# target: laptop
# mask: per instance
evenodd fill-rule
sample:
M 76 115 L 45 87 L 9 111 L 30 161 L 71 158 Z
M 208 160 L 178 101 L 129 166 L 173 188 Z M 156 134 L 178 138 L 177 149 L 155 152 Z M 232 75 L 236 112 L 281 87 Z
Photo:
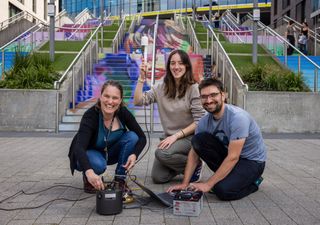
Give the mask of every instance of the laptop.
M 135 180 L 131 180 L 136 184 L 145 192 L 154 200 L 168 207 L 173 207 L 173 203 L 174 195 L 166 192 L 157 194 L 152 191 L 146 187 Z

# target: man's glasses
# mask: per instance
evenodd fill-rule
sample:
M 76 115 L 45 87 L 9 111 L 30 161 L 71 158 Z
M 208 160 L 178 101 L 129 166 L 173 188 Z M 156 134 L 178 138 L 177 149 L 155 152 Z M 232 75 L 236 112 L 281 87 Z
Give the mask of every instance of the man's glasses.
M 201 100 L 204 101 L 205 101 L 209 98 L 211 98 L 211 99 L 216 97 L 222 92 L 218 92 L 214 93 L 211 93 L 207 95 L 200 95 Z

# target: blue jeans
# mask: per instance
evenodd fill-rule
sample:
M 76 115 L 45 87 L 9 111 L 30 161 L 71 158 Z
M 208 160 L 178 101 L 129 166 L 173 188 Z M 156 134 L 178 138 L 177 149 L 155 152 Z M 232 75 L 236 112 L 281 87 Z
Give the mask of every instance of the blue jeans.
M 120 138 L 108 151 L 108 156 L 106 159 L 106 152 L 92 149 L 87 150 L 86 153 L 91 166 L 95 173 L 99 175 L 103 173 L 107 169 L 107 165 L 112 165 L 117 163 L 117 166 L 115 172 L 116 175 L 124 176 L 126 172 L 124 166 L 127 161 L 128 157 L 134 152 L 135 146 L 138 141 L 138 137 L 135 132 L 131 131 L 126 131 Z M 77 170 L 82 171 L 79 165 L 77 165 Z
M 262 175 L 265 166 L 265 162 L 259 162 L 242 158 L 241 157 L 229 174 L 223 179 L 216 184 L 213 188 L 213 190 L 217 197 L 222 200 L 235 200 L 240 199 L 258 190 L 258 186 L 254 182 Z M 220 166 L 227 155 L 228 154 L 228 150 L 216 136 L 206 132 L 195 134 L 192 140 L 192 144 L 193 148 L 200 158 L 205 161 L 208 166 L 211 170 L 215 172 Z

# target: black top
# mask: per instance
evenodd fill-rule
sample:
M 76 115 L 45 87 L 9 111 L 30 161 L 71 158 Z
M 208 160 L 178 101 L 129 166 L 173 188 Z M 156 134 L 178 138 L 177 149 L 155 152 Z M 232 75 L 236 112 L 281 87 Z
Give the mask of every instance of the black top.
M 303 29 L 302 27 L 301 32 L 301 33 L 307 37 L 308 37 L 308 29 Z
M 79 129 L 77 133 L 73 139 L 70 147 L 68 156 L 70 160 L 70 167 L 72 175 L 76 166 L 77 160 L 79 163 L 81 168 L 85 171 L 92 168 L 90 164 L 86 154 L 86 150 L 90 149 L 94 149 L 98 150 L 96 144 L 98 136 L 99 126 L 99 113 L 102 111 L 95 106 L 93 106 L 86 111 L 83 116 L 81 120 Z M 116 115 L 117 117 L 125 128 L 136 133 L 139 139 L 136 145 L 133 153 L 138 157 L 142 151 L 146 144 L 146 137 L 141 128 L 132 114 L 128 110 L 126 107 L 121 107 Z

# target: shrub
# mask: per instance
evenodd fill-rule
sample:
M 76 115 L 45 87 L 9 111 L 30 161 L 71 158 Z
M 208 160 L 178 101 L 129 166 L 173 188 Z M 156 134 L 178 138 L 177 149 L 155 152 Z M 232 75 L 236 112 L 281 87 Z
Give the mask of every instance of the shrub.
M 5 79 L 0 82 L 0 88 L 23 89 L 52 89 L 53 87 L 54 81 L 58 80 L 60 76 L 59 73 L 55 72 L 53 68 L 52 63 L 48 56 L 39 55 L 35 54 L 23 55 L 19 52 L 16 52 L 15 58 L 14 65 L 8 72 L 5 72 Z
M 278 67 L 267 65 L 259 65 L 259 64 L 247 69 L 242 69 L 241 73 L 242 75 L 243 81 L 249 85 L 249 90 L 258 91 L 292 91 L 296 92 L 301 91 L 311 91 L 305 84 L 301 73 L 296 74 L 289 70 Z

